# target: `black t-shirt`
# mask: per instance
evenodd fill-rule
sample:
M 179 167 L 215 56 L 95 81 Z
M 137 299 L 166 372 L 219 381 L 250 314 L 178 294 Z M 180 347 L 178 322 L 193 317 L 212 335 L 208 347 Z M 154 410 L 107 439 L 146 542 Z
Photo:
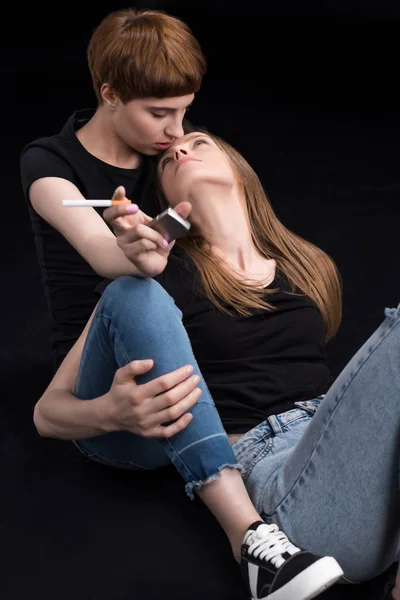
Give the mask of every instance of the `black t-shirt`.
M 183 314 L 183 323 L 190 339 L 194 354 L 217 408 L 227 433 L 243 433 L 265 420 L 268 416 L 289 410 L 294 407 L 294 402 L 311 399 L 327 392 L 332 382 L 326 358 L 325 329 L 320 312 L 308 297 L 292 293 L 289 283 L 283 274 L 277 270 L 275 280 L 267 287 L 279 290 L 266 299 L 275 307 L 275 311 L 254 310 L 252 316 L 230 315 L 221 312 L 211 303 L 202 290 L 199 274 L 191 258 L 179 248 L 174 248 L 164 272 L 155 278 L 171 296 Z M 105 289 L 107 282 L 98 287 L 99 294 Z
M 34 211 L 29 200 L 29 190 L 32 183 L 39 178 L 48 177 L 60 177 L 72 182 L 80 191 L 85 198 L 99 198 L 110 199 L 116 188 L 121 184 L 125 187 L 127 196 L 139 205 L 141 209 L 151 216 L 155 216 L 159 211 L 155 190 L 155 162 L 153 158 L 143 156 L 140 166 L 136 169 L 124 169 L 110 165 L 98 159 L 85 150 L 75 135 L 75 131 L 83 126 L 94 115 L 94 110 L 87 109 L 75 112 L 67 121 L 61 131 L 57 134 L 32 141 L 22 151 L 20 164 L 22 187 L 29 210 L 40 267 L 53 328 L 53 345 L 55 368 L 59 365 L 82 331 L 98 299 L 95 288 L 103 279 L 91 267 L 65 238 Z M 94 208 L 101 216 L 104 208 Z

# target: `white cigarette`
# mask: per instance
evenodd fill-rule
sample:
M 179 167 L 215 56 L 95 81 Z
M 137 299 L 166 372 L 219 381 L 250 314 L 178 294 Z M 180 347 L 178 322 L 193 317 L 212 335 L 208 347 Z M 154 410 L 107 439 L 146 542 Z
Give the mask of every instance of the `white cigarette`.
M 87 200 L 63 200 L 63 206 L 76 207 L 108 207 L 123 204 L 132 203 L 128 200 L 112 200 L 90 199 Z

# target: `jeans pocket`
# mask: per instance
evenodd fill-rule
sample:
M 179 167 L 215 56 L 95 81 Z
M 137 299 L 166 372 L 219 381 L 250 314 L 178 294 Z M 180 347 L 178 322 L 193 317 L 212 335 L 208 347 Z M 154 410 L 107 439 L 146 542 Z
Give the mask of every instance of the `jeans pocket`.
M 242 477 L 245 484 L 246 483 L 252 471 L 257 463 L 264 458 L 270 452 L 273 445 L 274 436 L 273 432 L 269 432 L 259 439 L 253 444 L 242 452 L 240 455 L 240 460 L 237 456 L 237 459 L 243 468 L 243 473 Z

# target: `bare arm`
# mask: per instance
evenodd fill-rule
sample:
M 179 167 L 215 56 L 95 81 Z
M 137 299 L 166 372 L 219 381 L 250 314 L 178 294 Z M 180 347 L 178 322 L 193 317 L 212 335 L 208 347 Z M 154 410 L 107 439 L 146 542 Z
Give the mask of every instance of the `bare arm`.
M 50 437 L 70 440 L 75 439 L 82 439 L 103 434 L 107 431 L 104 407 L 105 396 L 90 400 L 83 401 L 74 395 L 81 357 L 88 330 L 93 317 L 93 312 L 91 317 L 77 341 L 63 361 L 53 379 L 37 403 L 34 410 L 34 423 L 40 435 L 44 437 Z
M 82 199 L 83 197 L 77 187 L 68 180 L 56 177 L 47 177 L 36 180 L 31 186 L 29 195 L 32 206 L 36 212 L 62 234 L 100 276 L 110 279 L 115 279 L 123 275 L 134 275 L 141 276 L 138 270 L 117 245 L 115 236 L 101 217 L 92 207 L 83 207 L 67 208 L 62 206 L 62 199 Z

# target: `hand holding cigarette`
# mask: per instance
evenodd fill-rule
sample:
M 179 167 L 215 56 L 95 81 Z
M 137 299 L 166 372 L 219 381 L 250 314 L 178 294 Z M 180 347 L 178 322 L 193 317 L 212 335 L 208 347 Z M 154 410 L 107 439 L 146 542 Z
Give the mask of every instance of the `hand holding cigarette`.
M 115 191 L 111 200 L 68 200 L 63 201 L 63 206 L 81 206 L 104 207 L 105 209 L 102 214 L 104 220 L 112 229 L 116 237 L 116 243 L 128 259 L 133 263 L 143 276 L 148 277 L 161 273 L 165 267 L 168 259 L 169 252 L 173 245 L 168 243 L 159 232 L 146 226 L 154 220 L 142 211 L 126 197 L 126 192 L 124 186 L 119 186 Z
M 126 198 L 126 192 L 124 186 L 119 186 L 115 191 L 111 200 L 94 200 L 64 201 L 63 206 L 97 206 L 104 207 L 103 218 L 112 229 L 116 237 L 117 244 L 127 257 L 145 277 L 152 277 L 162 272 L 167 264 L 169 253 L 175 242 L 170 242 L 166 239 L 155 229 L 148 226 L 154 219 L 147 215 L 136 205 Z M 182 202 L 175 207 L 176 213 L 186 220 L 192 208 L 189 202 Z
M 147 226 L 154 220 L 135 205 L 126 201 L 124 186 L 120 186 L 115 192 L 112 199 L 113 204 L 105 209 L 103 216 L 104 220 L 114 229 L 117 244 L 127 257 L 145 277 L 151 277 L 162 272 L 167 264 L 169 252 L 173 245 L 168 243 L 159 232 Z

